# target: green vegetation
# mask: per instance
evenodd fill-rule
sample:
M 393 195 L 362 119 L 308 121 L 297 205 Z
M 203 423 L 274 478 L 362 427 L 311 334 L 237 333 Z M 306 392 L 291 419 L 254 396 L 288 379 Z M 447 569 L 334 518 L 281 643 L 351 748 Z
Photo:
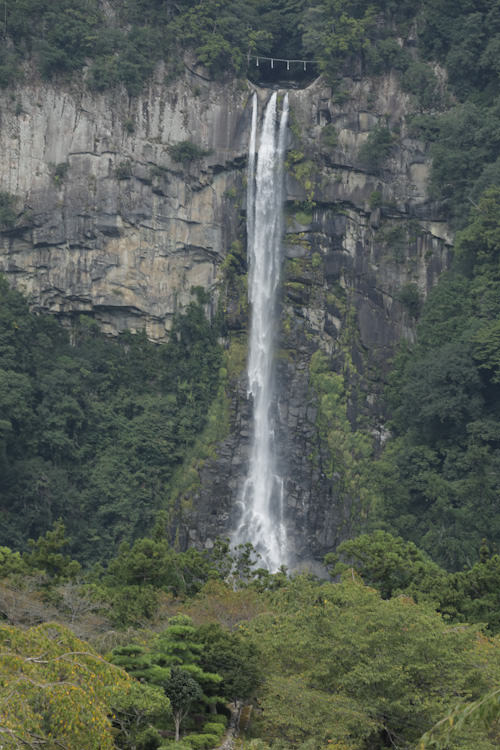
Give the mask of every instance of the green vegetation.
M 14 225 L 16 218 L 16 212 L 14 208 L 15 201 L 15 197 L 5 192 L 0 192 L 0 228 L 10 228 Z
M 118 180 L 129 180 L 132 175 L 131 161 L 122 161 L 115 167 L 115 175 Z
M 422 302 L 418 286 L 414 283 L 406 283 L 400 290 L 398 294 L 398 299 L 408 311 L 412 317 L 418 317 L 422 306 Z
M 337 130 L 333 124 L 328 124 L 323 127 L 321 134 L 321 141 L 324 146 L 328 149 L 334 149 L 338 144 L 338 135 Z
M 378 126 L 368 134 L 367 140 L 364 142 L 359 151 L 359 160 L 365 167 L 371 171 L 378 172 L 383 166 L 390 154 L 394 143 L 394 137 L 390 130 L 386 127 Z
M 82 316 L 67 334 L 53 318 L 31 316 L 23 299 L 0 280 L 0 664 L 1 746 L 70 750 L 194 750 L 219 746 L 227 721 L 226 701 L 243 700 L 254 707 L 241 747 L 256 750 L 387 750 L 391 749 L 490 750 L 500 745 L 500 524 L 497 505 L 500 484 L 500 18 L 496 2 L 326 0 L 309 4 L 304 0 L 110 1 L 105 15 L 98 0 L 19 0 L 5 3 L 6 43 L 0 51 L 0 87 L 16 84 L 27 59 L 34 61 L 44 77 L 67 77 L 84 69 L 88 85 L 100 91 L 119 84 L 138 95 L 159 60 L 165 60 L 168 77 L 176 74 L 186 49 L 215 76 L 243 74 L 247 52 L 316 59 L 341 103 L 338 82 L 343 73 L 379 74 L 395 70 L 416 108 L 409 130 L 429 143 L 433 160 L 431 194 L 459 230 L 454 263 L 423 304 L 416 283 L 403 284 L 396 297 L 418 324 L 416 340 L 400 347 L 385 395 L 391 435 L 376 458 L 371 437 L 349 413 L 358 377 L 349 354 L 355 324 L 344 289 L 328 288 L 325 305 L 345 323 L 337 343 L 345 370 L 336 374 L 326 354 L 316 351 L 310 363 L 311 400 L 317 407 L 317 446 L 310 460 L 334 485 L 349 520 L 342 532 L 354 534 L 353 519 L 372 531 L 344 542 L 325 559 L 336 582 L 259 570 L 248 546 L 231 555 L 224 540 L 209 550 L 180 550 L 170 543 L 173 521 L 184 512 L 202 467 L 230 426 L 226 385 L 241 370 L 246 348 L 243 334 L 223 355 L 218 340 L 222 328 L 243 330 L 246 311 L 246 263 L 243 242 L 234 242 L 222 266 L 228 310 L 221 327 L 205 320 L 203 290 L 192 289 L 197 302 L 176 318 L 168 345 L 154 346 L 142 335 L 104 339 L 92 319 Z M 305 226 L 312 222 L 317 168 L 314 159 L 299 148 L 288 153 L 287 167 L 305 190 L 306 201 L 295 206 L 294 219 Z M 387 165 L 395 139 L 383 116 L 359 151 L 360 164 L 375 174 Z M 385 219 L 375 238 L 392 262 L 401 264 L 415 235 L 415 225 Z M 186 165 L 207 155 L 198 145 L 185 140 L 170 147 L 172 160 Z M 16 227 L 16 196 L 0 193 L 0 229 Z M 287 293 L 301 299 L 312 293 L 291 260 Z M 334 124 L 324 126 L 320 141 L 325 155 L 337 145 Z M 375 188 L 369 199 L 370 209 L 384 208 L 382 192 Z M 309 273 L 319 274 L 323 256 L 309 253 Z M 54 182 L 66 180 L 68 164 L 54 165 Z M 129 162 L 115 166 L 119 180 L 132 176 Z M 447 93 L 436 62 L 445 67 L 450 85 Z
M 338 575 L 354 568 L 367 584 L 374 586 L 386 599 L 403 595 L 410 596 L 418 603 L 427 604 L 438 610 L 447 621 L 458 623 L 465 621 L 479 623 L 487 627 L 488 631 L 495 634 L 500 632 L 499 602 L 500 558 L 497 554 L 492 554 L 484 541 L 481 547 L 480 560 L 471 567 L 458 572 L 451 573 L 442 568 L 412 542 L 407 542 L 384 531 L 376 531 L 342 543 L 335 552 L 326 555 L 326 562 L 331 567 L 332 575 Z
M 115 705 L 119 705 L 126 697 L 131 688 L 130 680 L 125 673 L 106 662 L 87 644 L 78 639 L 67 628 L 51 623 L 24 630 L 6 625 L 0 627 L 1 660 L 0 699 L 2 703 L 2 743 L 6 748 L 33 747 L 75 747 L 91 750 L 111 750 L 114 746 L 111 716 Z M 146 713 L 153 713 L 153 700 Z M 168 710 L 168 702 L 164 701 L 163 710 Z M 142 689 L 138 683 L 135 689 L 139 693 Z
M 182 163 L 189 163 L 193 161 L 199 160 L 205 156 L 208 155 L 209 151 L 203 149 L 197 145 L 187 140 L 185 140 L 172 145 L 168 147 L 168 152 L 174 161 Z
M 497 663 L 498 655 L 488 651 L 487 640 L 478 641 L 472 628 L 450 628 L 438 614 L 417 605 L 408 597 L 396 597 L 386 601 L 350 574 L 339 584 L 319 584 L 304 578 L 294 579 L 276 592 L 270 612 L 256 617 L 249 628 L 258 638 L 268 669 L 260 700 L 262 712 L 255 721 L 253 732 L 267 740 L 283 738 L 287 747 L 299 747 L 307 741 L 317 747 L 360 748 L 412 747 L 424 732 L 461 698 L 478 697 L 494 683 L 477 668 L 491 657 L 490 666 Z M 474 730 L 463 729 L 455 748 L 472 746 Z M 494 747 L 482 731 L 475 739 L 484 742 L 484 748 Z
M 1 543 L 18 549 L 50 528 L 55 520 L 62 517 L 72 541 L 71 551 L 83 561 L 103 559 L 114 553 L 121 541 L 135 539 L 151 529 L 157 511 L 168 508 L 171 479 L 205 425 L 210 405 L 218 392 L 222 353 L 217 341 L 218 332 L 206 319 L 201 306 L 194 303 L 175 322 L 169 344 L 156 347 L 142 335 L 123 334 L 115 341 L 102 337 L 94 320 L 82 315 L 72 329 L 72 345 L 65 330 L 52 317 L 31 315 L 23 298 L 0 279 L 0 485 Z
M 60 185 L 66 177 L 69 167 L 70 166 L 68 162 L 62 162 L 54 166 L 53 173 L 53 180 L 56 185 Z
M 492 750 L 499 743 L 497 686 L 500 679 L 500 642 L 463 622 L 462 613 L 477 601 L 478 581 L 489 581 L 491 597 L 482 597 L 483 615 L 498 623 L 499 558 L 486 556 L 470 575 L 468 592 L 459 574 L 447 574 L 412 544 L 380 532 L 343 544 L 327 562 L 344 574 L 340 583 L 330 583 L 305 575 L 270 574 L 251 566 L 255 555 L 248 545 L 234 556 L 221 541 L 211 551 L 174 553 L 162 536 L 161 520 L 151 538 L 144 538 L 132 548 L 125 549 L 104 569 L 88 571 L 78 584 L 71 582 L 73 561 L 54 551 L 64 540 L 61 526 L 32 544 L 38 555 L 1 552 L 5 564 L 0 570 L 0 599 L 5 622 L 0 629 L 0 697 L 3 701 L 2 743 L 13 750 L 24 743 L 34 747 L 139 750 L 215 748 L 220 745 L 227 721 L 226 701 L 242 700 L 253 706 L 252 721 L 242 736 L 243 748 L 374 750 L 417 746 L 423 734 L 423 748 L 445 734 L 443 748 Z M 113 611 L 117 595 L 128 587 L 131 575 L 156 592 L 157 604 L 134 630 Z M 170 581 L 195 565 L 198 577 L 197 587 L 173 597 Z M 463 609 L 443 613 L 443 592 Z M 71 630 L 85 630 L 90 644 L 76 637 Z M 18 626 L 34 619 L 45 623 L 26 629 Z M 61 563 L 47 573 L 55 558 Z
M 332 372 L 328 359 L 320 350 L 312 355 L 310 366 L 310 383 L 317 400 L 318 411 L 317 420 L 318 446 L 318 459 L 321 463 L 321 471 L 328 477 L 335 477 L 338 498 L 350 509 L 351 520 L 364 514 L 374 501 L 370 478 L 371 469 L 372 441 L 369 435 L 362 430 L 353 428 L 347 415 L 347 396 L 344 375 Z
M 387 528 L 416 543 L 442 565 L 456 569 L 471 565 L 477 558 L 483 538 L 495 549 L 500 542 L 500 531 L 496 501 L 500 483 L 499 443 L 500 429 L 500 343 L 499 328 L 500 188 L 489 188 L 473 211 L 471 224 L 457 235 L 455 268 L 441 278 L 422 310 L 415 344 L 402 349 L 395 364 L 388 393 L 393 436 L 376 467 L 378 486 L 381 497 L 380 518 Z

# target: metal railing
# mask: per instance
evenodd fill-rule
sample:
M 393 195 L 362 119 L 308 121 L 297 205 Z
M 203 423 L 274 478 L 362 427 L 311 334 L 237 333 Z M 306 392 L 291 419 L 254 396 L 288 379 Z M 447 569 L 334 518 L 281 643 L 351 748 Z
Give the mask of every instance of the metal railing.
M 286 59 L 260 55 L 248 54 L 247 57 L 249 66 L 251 60 L 255 60 L 256 67 L 260 67 L 261 61 L 266 61 L 270 63 L 270 68 L 274 69 L 274 63 L 285 63 L 288 72 L 290 69 L 290 64 L 299 64 L 303 66 L 303 71 L 307 71 L 307 65 L 318 65 L 320 61 L 314 60 Z

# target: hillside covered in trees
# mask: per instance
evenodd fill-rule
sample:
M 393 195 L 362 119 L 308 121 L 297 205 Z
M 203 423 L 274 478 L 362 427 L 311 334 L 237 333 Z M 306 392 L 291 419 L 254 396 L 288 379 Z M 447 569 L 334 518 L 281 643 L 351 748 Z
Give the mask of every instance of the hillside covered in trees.
M 30 313 L 29 302 L 0 279 L 0 743 L 5 748 L 160 750 L 195 750 L 220 746 L 234 705 L 253 706 L 239 743 L 253 750 L 418 750 L 492 750 L 500 743 L 500 520 L 497 504 L 500 482 L 500 14 L 498 2 L 307 0 L 174 0 L 84 0 L 6 0 L 1 8 L 0 86 L 13 91 L 32 75 L 64 83 L 81 78 L 90 91 L 99 92 L 122 85 L 131 97 L 143 89 L 159 61 L 172 81 L 185 64 L 199 64 L 212 81 L 250 75 L 258 84 L 269 72 L 247 67 L 249 55 L 308 59 L 341 98 L 345 73 L 372 78 L 391 71 L 416 104 L 411 133 L 425 141 L 432 157 L 430 194 L 456 234 L 452 262 L 424 303 L 417 294 L 407 300 L 415 322 L 415 339 L 401 344 L 382 397 L 389 435 L 382 449 L 359 462 L 360 482 L 370 484 L 370 500 L 354 536 L 325 557 L 330 580 L 284 571 L 269 575 L 247 547 L 230 552 L 224 539 L 208 549 L 183 548 L 175 534 L 182 484 L 191 480 L 190 468 L 209 457 L 228 424 L 227 386 L 242 355 L 242 342 L 228 346 L 224 304 L 209 322 L 205 290 L 193 287 L 191 305 L 175 318 L 168 344 L 155 345 L 138 333 L 107 339 L 90 316 L 79 316 L 68 330 L 51 317 Z M 366 170 L 376 172 L 394 137 L 386 128 L 376 128 L 363 148 Z M 0 192 L 0 231 L 11 231 L 17 222 L 13 196 Z M 234 247 L 223 272 L 242 285 L 244 261 Z

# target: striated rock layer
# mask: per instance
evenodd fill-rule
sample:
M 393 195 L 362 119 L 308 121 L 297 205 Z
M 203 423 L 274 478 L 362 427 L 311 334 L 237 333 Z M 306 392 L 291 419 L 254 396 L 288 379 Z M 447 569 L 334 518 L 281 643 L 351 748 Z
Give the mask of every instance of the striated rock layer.
M 41 82 L 19 89 L 13 98 L 4 93 L 0 108 L 0 147 L 3 157 L 0 172 L 0 190 L 17 195 L 17 209 L 22 212 L 14 229 L 0 236 L 0 270 L 31 297 L 35 309 L 65 317 L 83 312 L 93 314 L 108 333 L 146 328 L 149 337 L 158 341 L 166 336 L 174 312 L 188 303 L 193 285 L 213 289 L 217 269 L 235 232 L 234 189 L 241 187 L 241 166 L 246 158 L 246 112 L 243 104 L 246 94 L 235 85 L 219 86 L 192 75 L 166 87 L 161 69 L 142 97 L 132 99 L 122 92 L 104 95 L 91 94 L 85 89 L 57 87 Z M 167 148 L 187 139 L 210 153 L 204 158 L 185 163 L 174 161 Z
M 212 311 L 221 297 L 233 336 L 246 327 L 246 314 L 233 280 L 227 278 L 222 263 L 236 239 L 244 245 L 245 171 L 250 123 L 250 84 L 244 82 L 214 83 L 191 71 L 167 85 L 161 68 L 143 96 L 131 98 L 119 92 L 97 95 L 80 88 L 55 87 L 40 81 L 3 96 L 0 103 L 0 190 L 15 195 L 18 218 L 14 227 L 0 232 L 0 267 L 11 283 L 29 295 L 34 309 L 68 319 L 81 312 L 93 315 L 107 333 L 145 329 L 150 338 L 160 341 L 167 336 L 173 314 L 191 301 L 194 286 L 211 291 Z M 290 90 L 291 119 L 286 196 L 285 274 L 278 369 L 281 393 L 277 407 L 281 468 L 285 477 L 289 536 L 297 562 L 317 559 L 352 531 L 356 497 L 347 500 L 339 489 L 341 471 L 326 469 L 326 448 L 318 427 L 317 397 L 311 387 L 309 366 L 312 354 L 319 349 L 327 355 L 333 369 L 345 373 L 347 409 L 351 425 L 371 429 L 377 443 L 383 440 L 384 428 L 378 400 L 395 346 L 402 337 L 412 338 L 418 306 L 447 264 L 451 237 L 427 191 L 430 162 L 424 144 L 410 136 L 408 122 L 413 102 L 402 93 L 394 76 L 376 79 L 344 80 L 342 98 L 319 79 L 305 89 Z M 234 523 L 233 507 L 248 460 L 250 409 L 243 375 L 230 386 L 230 432 L 216 448 L 216 457 L 196 466 L 200 481 L 176 505 L 190 510 L 177 515 L 177 533 L 184 542 L 210 546 L 216 536 L 228 533 Z M 375 165 L 362 162 L 362 146 L 376 128 L 390 129 L 393 141 L 386 158 Z M 169 147 L 187 140 L 209 153 L 185 163 L 175 161 Z M 257 94 L 263 103 L 271 93 L 261 87 Z

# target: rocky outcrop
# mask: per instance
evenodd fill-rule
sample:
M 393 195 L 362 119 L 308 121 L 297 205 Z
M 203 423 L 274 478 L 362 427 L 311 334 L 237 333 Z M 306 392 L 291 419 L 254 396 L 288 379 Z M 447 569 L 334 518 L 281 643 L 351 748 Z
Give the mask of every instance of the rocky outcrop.
M 132 99 L 122 92 L 103 95 L 90 94 L 85 87 L 58 87 L 40 81 L 18 89 L 13 97 L 5 93 L 0 104 L 0 148 L 4 158 L 0 173 L 0 190 L 15 196 L 19 216 L 14 228 L 0 234 L 0 270 L 31 298 L 34 308 L 66 318 L 79 313 L 91 313 L 108 333 L 146 328 L 149 337 L 158 341 L 166 336 L 173 314 L 190 302 L 192 286 L 213 290 L 218 266 L 235 234 L 238 212 L 234 210 L 234 196 L 241 191 L 241 169 L 246 157 L 246 88 L 234 83 L 221 87 L 190 73 L 170 86 L 164 84 L 164 71 L 160 69 L 143 96 Z M 187 140 L 208 154 L 176 162 L 168 147 Z
M 120 92 L 95 96 L 83 88 L 55 87 L 40 81 L 1 97 L 0 147 L 4 156 L 0 172 L 0 190 L 16 196 L 17 224 L 0 233 L 0 267 L 12 284 L 28 293 L 34 308 L 67 319 L 82 312 L 94 316 L 108 333 L 144 329 L 153 340 L 165 339 L 173 315 L 191 300 L 193 287 L 201 286 L 215 297 L 225 293 L 229 329 L 246 325 L 244 306 L 237 304 L 242 288 L 224 278 L 221 265 L 235 239 L 244 246 L 244 187 L 251 85 L 245 82 L 213 83 L 189 69 L 181 79 L 167 85 L 161 68 L 143 96 L 132 99 Z M 424 144 L 412 137 L 409 122 L 413 102 L 400 89 L 395 75 L 386 78 L 344 81 L 342 97 L 319 79 L 306 88 L 290 91 L 291 120 L 287 178 L 287 217 L 281 335 L 278 368 L 280 391 L 277 419 L 292 543 L 296 560 L 317 559 L 350 532 L 356 498 L 341 497 L 337 472 L 325 471 L 325 450 L 317 426 L 317 398 L 310 384 L 309 363 L 318 348 L 329 357 L 333 369 L 346 373 L 346 406 L 353 429 L 362 423 L 380 443 L 385 431 L 378 398 L 395 346 L 402 337 L 412 338 L 419 305 L 447 264 L 451 237 L 438 207 L 427 195 L 430 161 Z M 230 530 L 235 522 L 235 503 L 246 468 L 250 430 L 250 413 L 244 378 L 233 379 L 229 394 L 231 427 L 227 438 L 215 448 L 216 457 L 197 465 L 200 482 L 190 496 L 190 513 L 177 518 L 183 542 L 211 546 L 215 537 Z M 392 139 L 383 154 L 363 156 L 363 146 L 381 128 Z M 195 159 L 177 162 L 171 147 L 186 140 L 195 145 Z M 263 103 L 270 90 L 257 89 Z

